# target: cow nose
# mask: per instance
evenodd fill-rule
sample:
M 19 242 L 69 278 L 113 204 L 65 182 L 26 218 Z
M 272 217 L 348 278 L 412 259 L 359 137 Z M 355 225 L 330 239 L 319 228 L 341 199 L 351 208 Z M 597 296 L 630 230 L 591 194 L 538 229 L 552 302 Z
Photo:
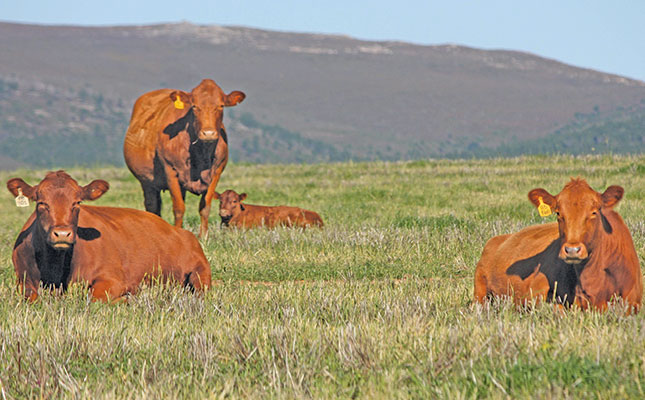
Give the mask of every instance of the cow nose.
M 565 252 L 567 256 L 571 256 L 572 257 L 578 256 L 581 250 L 581 246 L 573 247 L 571 247 L 565 246 Z
M 54 229 L 53 232 L 54 237 L 65 240 L 66 239 L 68 239 L 72 237 L 72 231 L 69 229 Z
M 66 248 L 75 242 L 75 236 L 73 230 L 69 228 L 53 228 L 50 233 L 49 238 L 51 244 L 55 247 Z
M 214 137 L 216 133 L 216 131 L 214 130 L 206 130 L 201 133 L 206 137 Z

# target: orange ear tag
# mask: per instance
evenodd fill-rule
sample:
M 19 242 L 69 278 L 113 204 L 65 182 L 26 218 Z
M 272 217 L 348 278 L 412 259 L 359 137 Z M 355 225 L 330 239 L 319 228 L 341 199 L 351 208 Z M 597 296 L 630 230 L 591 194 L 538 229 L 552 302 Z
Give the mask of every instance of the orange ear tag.
M 174 106 L 176 109 L 180 109 L 180 110 L 184 109 L 184 104 L 181 100 L 179 96 L 177 96 L 176 100 L 174 102 Z
M 18 196 L 15 197 L 16 206 L 19 207 L 28 207 L 29 205 L 29 201 L 27 197 L 23 195 L 22 191 L 19 187 L 18 189 Z
M 550 206 L 543 202 L 543 198 L 542 197 L 538 197 L 539 203 L 538 207 L 538 211 L 540 216 L 545 217 L 551 215 L 552 213 Z

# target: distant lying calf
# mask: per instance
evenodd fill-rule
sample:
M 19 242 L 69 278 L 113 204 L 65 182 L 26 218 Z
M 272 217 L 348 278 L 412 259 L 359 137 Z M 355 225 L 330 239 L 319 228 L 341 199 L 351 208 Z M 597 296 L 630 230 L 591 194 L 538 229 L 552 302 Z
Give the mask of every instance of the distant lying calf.
M 133 209 L 79 205 L 81 201 L 97 199 L 109 189 L 108 183 L 102 180 L 96 180 L 82 187 L 64 171 L 49 172 L 38 185 L 32 187 L 19 178 L 10 179 L 6 184 L 10 192 L 24 201 L 25 196 L 36 203 L 36 209 L 31 215 L 22 229 L 15 244 L 12 257 L 18 282 L 18 288 L 31 302 L 37 298 L 39 285 L 66 289 L 71 282 L 83 282 L 88 285 L 94 298 L 103 301 L 119 299 L 128 293 L 134 293 L 143 279 L 160 278 L 164 280 L 173 280 L 198 290 L 208 288 L 211 283 L 211 271 L 200 245 L 192 233 L 170 225 L 154 214 Z
M 215 192 L 215 198 L 220 199 L 220 206 L 219 210 L 220 216 L 224 225 L 245 228 L 250 228 L 263 226 L 271 228 L 278 226 L 294 227 L 323 226 L 322 218 L 315 212 L 296 207 L 280 206 L 262 206 L 246 204 L 242 204 L 242 201 L 246 199 L 247 195 L 246 193 L 239 194 L 232 190 L 228 190 L 220 194 Z

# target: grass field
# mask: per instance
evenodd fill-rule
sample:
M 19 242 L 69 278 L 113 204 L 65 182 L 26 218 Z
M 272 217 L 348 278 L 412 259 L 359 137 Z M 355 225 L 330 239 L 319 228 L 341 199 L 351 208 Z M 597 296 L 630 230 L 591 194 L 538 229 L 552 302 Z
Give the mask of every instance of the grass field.
M 34 305 L 26 304 L 16 293 L 11 251 L 16 235 L 32 210 L 17 209 L 7 189 L 0 190 L 0 299 L 0 398 L 309 398 L 613 398 L 645 398 L 645 313 L 626 317 L 615 308 L 603 314 L 571 310 L 562 316 L 546 305 L 518 313 L 510 303 L 500 300 L 483 307 L 472 304 L 473 271 L 486 239 L 544 221 L 527 199 L 528 191 L 539 186 L 557 194 L 570 177 L 584 176 L 598 192 L 613 184 L 623 185 L 627 194 L 617 209 L 630 227 L 642 265 L 645 259 L 645 157 L 604 156 L 600 157 L 539 157 L 487 160 L 299 165 L 229 165 L 218 188 L 249 193 L 248 203 L 296 205 L 319 211 L 326 223 L 324 230 L 220 230 L 217 214 L 211 220 L 211 236 L 203 245 L 217 284 L 204 296 L 197 296 L 175 287 L 146 286 L 126 304 L 110 305 L 90 303 L 86 292 L 77 286 L 64 296 L 47 293 Z M 96 178 L 109 180 L 111 190 L 94 204 L 142 208 L 141 188 L 125 168 L 71 169 L 67 171 L 83 185 Z M 0 171 L 1 182 L 17 175 L 35 185 L 46 171 Z M 186 228 L 198 231 L 197 196 L 188 196 Z M 170 200 L 165 194 L 164 218 L 170 220 Z

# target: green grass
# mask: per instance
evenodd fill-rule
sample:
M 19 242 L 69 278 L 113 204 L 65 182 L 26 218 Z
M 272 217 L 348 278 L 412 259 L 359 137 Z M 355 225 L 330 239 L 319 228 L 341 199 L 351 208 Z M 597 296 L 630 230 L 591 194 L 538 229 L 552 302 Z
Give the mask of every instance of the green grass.
M 484 307 L 472 304 L 472 274 L 486 239 L 544 221 L 527 199 L 527 191 L 540 186 L 556 194 L 571 177 L 582 176 L 599 192 L 612 184 L 622 185 L 627 192 L 618 209 L 630 227 L 641 262 L 645 259 L 645 156 L 557 157 L 536 156 L 510 159 L 323 164 L 315 165 L 229 165 L 218 188 L 249 193 L 248 203 L 296 205 L 321 212 L 326 224 L 324 230 L 220 230 L 218 216 L 211 218 L 211 236 L 203 245 L 217 284 L 204 296 L 196 296 L 176 287 L 146 286 L 125 305 L 92 304 L 82 287 L 74 287 L 65 296 L 45 292 L 38 303 L 29 305 L 16 293 L 11 251 L 16 235 L 31 211 L 16 208 L 8 191 L 0 191 L 0 299 L 0 398 L 240 398 L 553 398 L 642 398 L 645 394 L 645 315 L 625 316 L 614 307 L 604 314 L 571 310 L 562 316 L 547 305 L 518 313 L 510 303 L 497 300 Z M 95 204 L 142 208 L 140 186 L 125 168 L 68 169 L 82 185 L 99 178 L 109 180 L 112 189 Z M 46 171 L 0 171 L 0 181 L 16 176 L 37 184 Z M 198 231 L 197 197 L 188 196 L 186 228 Z M 169 197 L 164 195 L 163 217 L 172 219 Z

